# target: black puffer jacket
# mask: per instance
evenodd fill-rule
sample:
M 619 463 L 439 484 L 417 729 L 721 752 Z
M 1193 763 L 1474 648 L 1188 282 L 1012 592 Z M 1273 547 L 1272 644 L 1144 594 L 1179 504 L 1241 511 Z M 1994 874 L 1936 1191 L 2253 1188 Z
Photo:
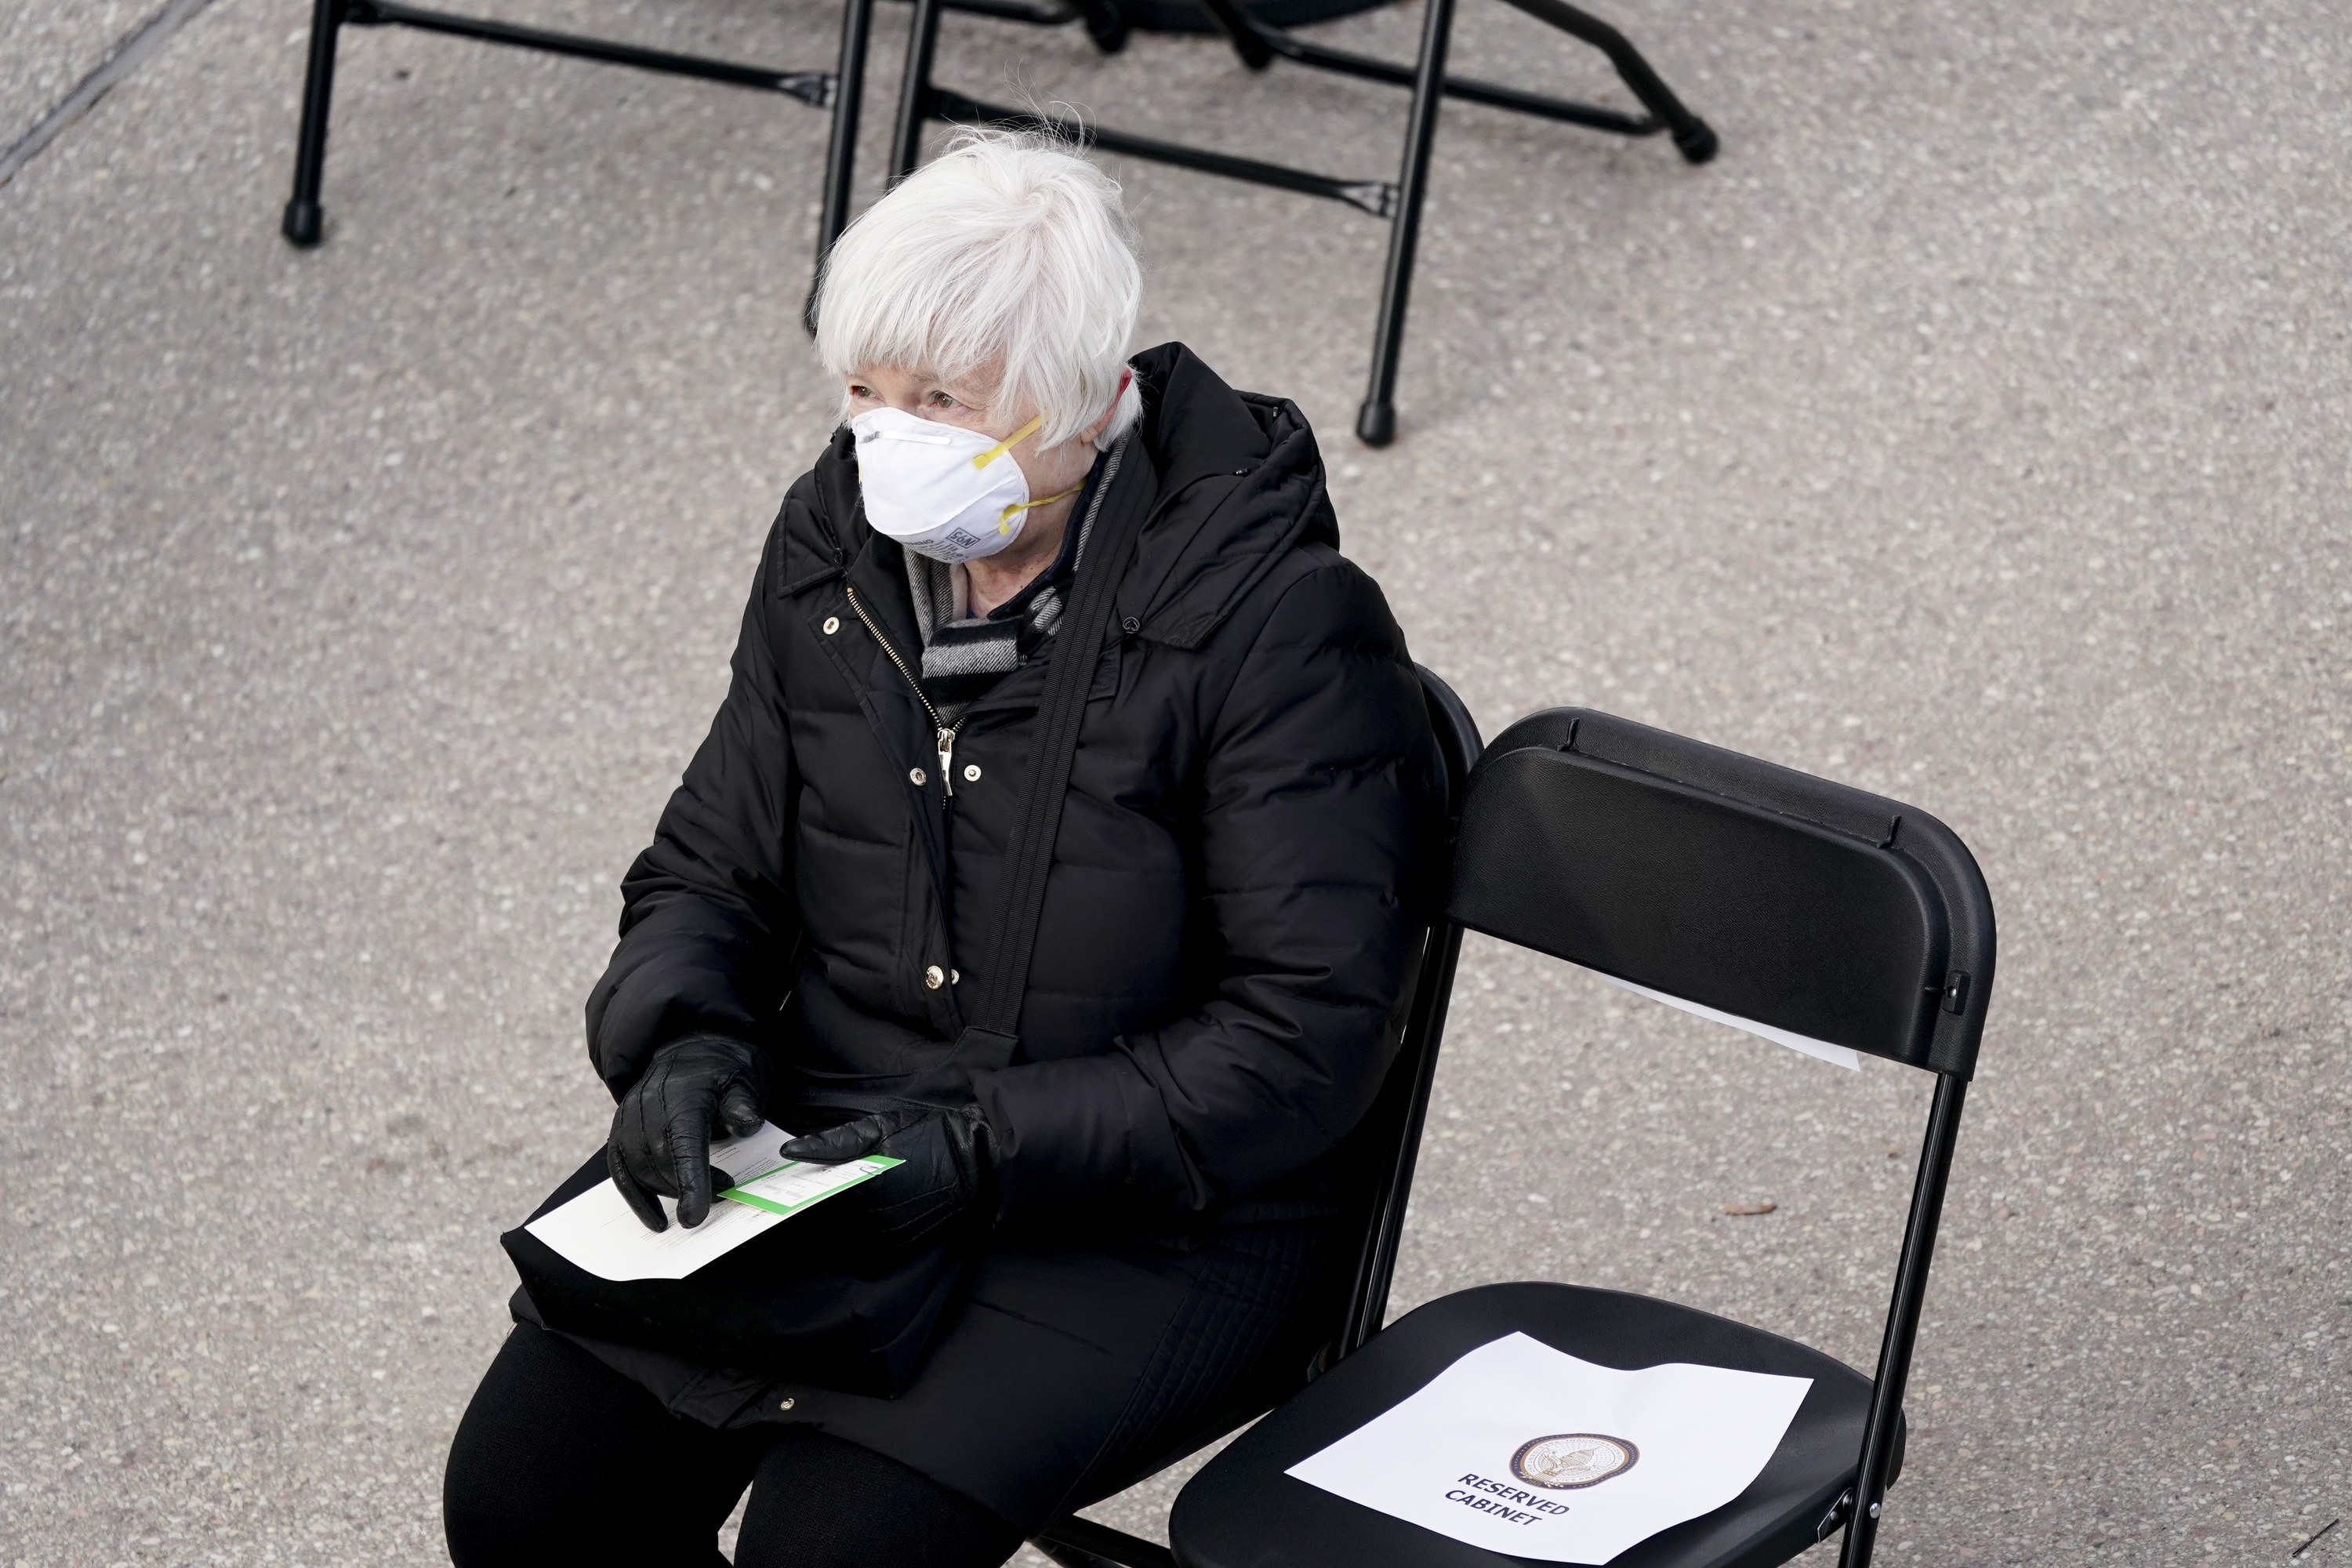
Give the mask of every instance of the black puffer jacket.
M 1000 1142 L 1008 1214 L 1029 1217 L 1092 1204 L 1138 1224 L 1181 1223 L 1311 1171 L 1349 1131 L 1375 1093 L 1415 940 L 1439 790 L 1436 753 L 1403 639 L 1374 583 L 1341 556 L 1313 435 L 1289 402 L 1234 392 L 1180 344 L 1138 356 L 1146 411 L 1114 485 L 1152 488 L 1146 531 L 1124 571 L 1076 756 L 1013 1061 L 970 1076 Z M 943 795 L 934 724 L 885 641 L 911 667 L 920 653 L 899 547 L 865 524 L 845 431 L 789 493 L 765 547 L 721 710 L 625 884 L 621 942 L 587 1006 L 590 1053 L 617 1095 L 664 1042 L 697 1029 L 728 1031 L 768 1047 L 786 1090 L 773 1115 L 889 1092 L 941 1065 L 964 1022 L 954 975 L 985 975 L 1001 925 L 1003 852 L 1025 788 L 1044 663 L 1011 673 L 970 710 L 953 748 L 953 798 Z

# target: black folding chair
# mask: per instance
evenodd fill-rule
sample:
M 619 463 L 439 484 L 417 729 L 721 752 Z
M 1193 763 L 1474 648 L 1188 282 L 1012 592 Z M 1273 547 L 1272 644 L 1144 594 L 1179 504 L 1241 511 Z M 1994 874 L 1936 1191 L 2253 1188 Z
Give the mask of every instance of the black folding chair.
M 621 42 L 539 29 L 406 5 L 398 0 L 315 0 L 292 194 L 281 222 L 285 237 L 299 247 L 313 247 L 324 238 L 321 184 L 341 31 L 345 26 L 394 26 L 776 93 L 834 113 L 816 258 L 820 264 L 846 224 L 866 58 L 873 9 L 872 0 L 850 0 L 845 7 L 836 70 L 784 69 L 656 50 Z M 1124 45 L 1128 26 L 1108 0 L 945 0 L 954 9 L 1044 26 L 1082 20 L 1099 47 L 1108 52 Z
M 1454 0 L 1427 0 L 1417 62 L 1412 67 L 1313 43 L 1246 13 L 1237 0 L 1199 0 L 1250 69 L 1264 70 L 1274 59 L 1413 89 L 1398 180 L 1345 179 L 1099 126 L 1087 126 L 976 100 L 932 81 L 940 14 L 959 0 L 918 0 L 894 131 L 889 175 L 894 184 L 919 163 L 921 130 L 928 121 L 1051 130 L 1109 151 L 1263 185 L 1334 199 L 1391 222 L 1391 237 L 1367 393 L 1356 424 L 1359 438 L 1374 447 L 1389 445 L 1395 434 L 1394 392 L 1429 166 L 1442 95 L 1635 138 L 1668 131 L 1686 162 L 1703 164 L 1718 151 L 1716 132 L 1687 110 L 1622 33 L 1561 0 L 1507 0 L 1517 9 L 1602 51 L 1646 112 L 1636 115 L 1445 73 Z
M 1466 1352 L 1515 1331 L 1593 1363 L 1626 1370 L 1682 1361 L 1812 1379 L 1812 1386 L 1779 1447 L 1751 1486 L 1727 1506 L 1649 1538 L 1614 1559 L 1612 1568 L 1755 1568 L 1784 1562 L 1843 1527 L 1843 1568 L 1869 1563 L 1885 1493 L 1901 1469 L 1901 1405 L 1964 1100 L 1993 982 L 1995 936 L 1990 900 L 1972 857 L 1948 828 L 1914 807 L 1614 718 L 1573 709 L 1545 711 L 1510 727 L 1485 752 L 1463 805 L 1444 942 L 1472 928 L 1670 995 L 1935 1073 L 1936 1083 L 1874 1380 L 1793 1341 L 1673 1303 L 1616 1291 L 1532 1281 L 1474 1288 L 1422 1306 L 1374 1337 L 1235 1441 L 1181 1492 L 1170 1520 L 1173 1548 L 1095 1560 L 1206 1568 L 1414 1563 L 1446 1568 L 1520 1563 L 1335 1497 L 1283 1472 L 1411 1395 Z M 1424 1083 L 1438 1045 L 1433 1032 L 1418 1068 Z

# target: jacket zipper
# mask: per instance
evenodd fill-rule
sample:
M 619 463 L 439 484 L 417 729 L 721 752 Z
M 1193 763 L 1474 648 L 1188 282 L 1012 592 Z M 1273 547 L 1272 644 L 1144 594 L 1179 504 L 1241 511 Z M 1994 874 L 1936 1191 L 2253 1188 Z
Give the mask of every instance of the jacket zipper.
M 865 610 L 853 586 L 844 584 L 850 607 L 908 683 L 932 721 L 935 730 L 938 766 L 944 797 L 952 797 L 952 753 L 961 717 L 953 724 L 946 723 L 919 684 L 908 665 Z

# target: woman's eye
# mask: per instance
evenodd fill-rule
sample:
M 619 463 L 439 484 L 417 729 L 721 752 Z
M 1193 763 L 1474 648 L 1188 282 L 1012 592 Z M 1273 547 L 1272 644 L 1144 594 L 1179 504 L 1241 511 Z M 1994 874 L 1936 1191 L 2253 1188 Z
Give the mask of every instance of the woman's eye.
M 935 391 L 929 395 L 929 402 L 934 406 L 943 408 L 950 408 L 960 406 L 956 399 L 950 395 L 939 391 Z

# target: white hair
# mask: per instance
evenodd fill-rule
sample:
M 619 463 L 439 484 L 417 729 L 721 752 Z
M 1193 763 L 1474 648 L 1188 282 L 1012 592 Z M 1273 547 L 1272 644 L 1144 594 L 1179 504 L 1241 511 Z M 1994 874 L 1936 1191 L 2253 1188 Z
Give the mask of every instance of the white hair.
M 1113 416 L 1096 443 L 1105 448 L 1137 418 L 1140 401 L 1126 365 L 1139 310 L 1142 280 L 1118 184 L 1066 144 L 1041 134 L 969 130 L 940 158 L 908 176 L 847 228 L 826 261 L 818 298 L 816 351 L 826 369 L 840 375 L 883 367 L 921 372 L 950 382 L 993 381 L 995 396 L 1043 415 L 1038 447 L 1050 448 L 1074 437 L 1110 409 Z

